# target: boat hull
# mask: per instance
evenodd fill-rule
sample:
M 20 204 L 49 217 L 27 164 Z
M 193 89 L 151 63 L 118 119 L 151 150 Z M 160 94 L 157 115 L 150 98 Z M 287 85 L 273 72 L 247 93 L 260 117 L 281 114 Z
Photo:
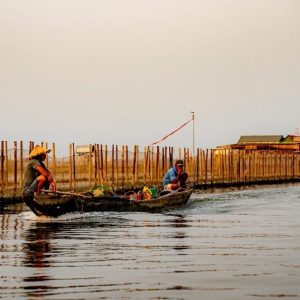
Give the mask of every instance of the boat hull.
M 148 200 L 143 200 L 137 201 L 129 200 L 129 198 L 116 196 L 110 197 L 92 197 L 89 199 L 81 199 L 80 197 L 70 196 L 66 197 L 58 196 L 53 197 L 46 196 L 34 197 L 34 195 L 28 195 L 23 197 L 25 204 L 38 216 L 42 216 L 57 217 L 68 213 L 77 212 L 108 211 L 131 212 L 143 211 L 146 212 L 162 212 L 162 211 L 180 207 L 186 204 L 193 190 L 185 190 L 183 191 L 175 191 L 159 197 Z

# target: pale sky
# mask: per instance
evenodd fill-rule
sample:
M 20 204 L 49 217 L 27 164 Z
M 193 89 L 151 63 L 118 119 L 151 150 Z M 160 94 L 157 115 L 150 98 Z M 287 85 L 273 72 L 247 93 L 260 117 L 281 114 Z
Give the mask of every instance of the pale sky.
M 66 0 L 0 0 L 0 95 L 1 99 L 0 140 L 27 140 L 56 142 L 61 151 L 67 153 L 69 143 L 84 144 L 93 143 L 146 146 L 159 139 L 191 118 L 191 111 L 195 111 L 195 138 L 197 147 L 213 147 L 236 142 L 240 135 L 263 134 L 294 134 L 300 123 L 300 0 L 238 0 L 234 1 L 216 0 Z M 190 125 L 167 140 L 160 146 L 192 147 L 192 126 Z

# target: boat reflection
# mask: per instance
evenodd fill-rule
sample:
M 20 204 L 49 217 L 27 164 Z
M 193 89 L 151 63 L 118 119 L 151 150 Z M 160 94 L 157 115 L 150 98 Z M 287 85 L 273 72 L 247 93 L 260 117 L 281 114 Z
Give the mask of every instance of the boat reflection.
M 28 298 L 37 298 L 42 299 L 52 287 L 46 283 L 51 280 L 51 276 L 48 275 L 47 269 L 52 266 L 52 258 L 53 248 L 50 241 L 52 240 L 56 230 L 55 225 L 54 227 L 49 224 L 35 223 L 30 226 L 24 233 L 24 239 L 23 248 L 24 258 L 22 262 L 24 266 L 32 268 L 32 272 L 30 272 L 30 275 L 23 278 L 25 288 L 23 288 Z

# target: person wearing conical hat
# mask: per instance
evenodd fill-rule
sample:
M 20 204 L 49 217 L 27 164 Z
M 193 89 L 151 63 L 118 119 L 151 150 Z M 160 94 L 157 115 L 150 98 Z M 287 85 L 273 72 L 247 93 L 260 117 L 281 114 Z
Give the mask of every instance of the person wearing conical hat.
M 50 171 L 46 167 L 43 162 L 46 158 L 47 155 L 51 150 L 45 148 L 38 145 L 36 145 L 30 153 L 29 158 L 29 162 L 26 167 L 24 173 L 24 188 L 23 193 L 26 195 L 31 194 L 35 192 L 40 193 L 42 188 L 49 189 L 50 185 L 51 185 L 53 191 L 56 191 L 56 184 Z

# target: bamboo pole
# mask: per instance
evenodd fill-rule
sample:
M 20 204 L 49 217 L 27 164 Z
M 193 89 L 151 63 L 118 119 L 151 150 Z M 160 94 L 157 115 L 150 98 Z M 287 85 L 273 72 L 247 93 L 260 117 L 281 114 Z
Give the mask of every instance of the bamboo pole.
M 178 149 L 178 159 L 181 160 L 182 154 L 181 155 L 182 151 L 180 147 Z
M 76 161 L 75 150 L 75 146 L 73 142 L 72 145 L 72 150 L 73 166 L 73 187 L 75 191 L 76 185 Z
M 69 187 L 71 191 L 73 185 L 72 174 L 72 144 L 69 144 Z
M 211 177 L 211 183 L 213 186 L 214 180 L 214 153 L 213 149 L 211 149 L 210 154 L 211 158 L 210 156 L 210 161 Z
M 130 185 L 129 184 L 129 158 L 128 147 L 126 144 L 125 149 L 125 166 L 126 180 L 126 184 Z
M 229 183 L 232 183 L 232 159 L 231 155 L 232 151 L 230 148 L 228 151 L 228 177 Z
M 9 165 L 8 148 L 8 143 L 6 140 L 4 144 L 5 150 L 5 180 L 6 182 L 5 183 L 7 189 L 9 185 Z
M 169 147 L 165 146 L 165 167 L 164 174 L 162 175 L 166 175 L 165 174 L 169 168 L 168 163 L 168 148 Z
M 101 185 L 103 184 L 102 180 L 101 171 L 101 160 L 100 147 L 98 143 L 97 146 L 97 153 L 98 169 L 97 175 L 98 177 L 98 181 Z
M 119 171 L 118 169 L 119 165 L 119 161 L 118 157 L 119 157 L 118 153 L 119 153 L 118 149 L 118 145 L 117 144 L 115 148 L 116 156 L 116 186 L 118 186 L 119 178 L 118 179 L 119 175 Z
M 1 166 L 1 191 L 3 194 L 4 188 L 4 141 L 1 141 L 1 162 L 0 160 Z
M 288 164 L 287 153 L 285 153 L 285 180 L 287 180 L 288 174 Z
M 292 152 L 290 155 L 290 160 L 291 164 L 290 173 L 291 179 L 294 179 L 294 155 Z
M 17 173 L 18 169 L 18 165 L 17 148 L 17 143 L 18 142 L 14 141 L 13 152 L 14 150 L 14 191 L 18 190 L 17 189 L 17 179 L 18 175 Z
M 200 152 L 200 157 L 199 172 L 199 183 L 203 184 L 204 182 L 203 175 L 205 166 L 204 165 L 204 161 L 203 154 L 204 150 L 200 148 L 199 150 Z
M 239 182 L 240 184 L 241 180 L 241 151 L 239 148 L 237 151 L 237 166 L 236 164 L 237 172 L 236 170 L 237 182 Z
M 196 173 L 195 180 L 198 184 L 199 180 L 199 162 L 200 154 L 200 150 L 201 149 L 197 148 L 196 161 Z
M 104 168 L 103 153 L 103 146 L 101 143 L 100 148 L 100 167 L 101 165 L 100 170 L 101 180 L 101 184 L 103 184 L 104 180 Z
M 221 163 L 220 161 L 221 165 L 221 182 L 224 183 L 225 177 L 225 173 L 224 158 L 224 152 L 227 150 L 223 149 L 222 148 L 221 155 Z
M 122 145 L 121 152 L 121 187 L 124 188 L 125 174 L 125 149 L 124 145 Z
M 46 166 L 48 169 L 49 163 L 49 158 L 47 154 L 46 159 Z M 45 143 L 45 148 L 48 149 L 48 142 Z
M 135 182 L 138 182 L 139 176 L 139 147 L 140 146 L 136 145 L 136 170 L 135 174 L 136 178 L 135 177 Z
M 24 168 L 22 167 L 24 166 L 23 162 L 24 164 L 23 159 L 23 141 L 20 141 L 20 188 L 24 187 L 23 186 L 23 170 Z
M 186 159 L 187 163 L 188 174 L 191 174 L 190 158 L 189 148 L 186 148 L 186 156 L 185 161 Z
M 189 171 L 188 168 L 186 160 L 187 156 L 186 152 L 186 148 L 184 146 L 183 151 L 183 157 L 184 169 L 188 171 L 187 172 Z
M 145 145 L 144 147 L 143 158 L 143 173 L 144 171 L 143 176 L 144 180 L 144 184 L 146 184 L 146 179 L 147 163 L 146 164 L 147 157 L 147 153 L 146 155 L 147 150 L 145 149 L 147 149 Z
M 281 180 L 282 177 L 282 151 L 280 152 L 279 161 L 279 174 Z
M 254 154 L 254 176 L 256 182 L 258 178 L 257 177 L 257 151 L 255 151 Z
M 206 149 L 205 162 L 205 184 L 207 184 L 208 180 L 208 149 Z
M 97 146 L 95 143 L 93 147 L 94 147 L 94 184 L 97 185 L 98 183 L 98 176 L 97 178 L 98 172 L 97 172 L 98 170 L 98 165 L 97 156 L 98 158 L 97 153 Z
M 107 182 L 108 174 L 108 149 L 107 145 L 105 145 L 104 149 L 104 153 L 105 169 L 105 176 Z
M 156 155 L 155 170 L 155 182 L 158 183 L 159 165 L 159 161 L 160 155 L 159 155 L 160 153 L 159 146 L 156 146 Z
M 169 167 L 170 169 L 173 165 L 173 162 L 174 158 L 173 160 L 174 155 L 174 151 L 173 147 L 169 147 Z
M 274 159 L 274 169 L 273 170 L 274 180 L 276 180 L 277 176 L 277 153 L 276 151 L 273 155 Z
M 111 174 L 112 178 L 112 182 L 114 185 L 115 181 L 115 145 L 112 145 L 112 160 L 111 158 L 112 164 L 112 176 Z
M 252 155 L 251 157 L 252 152 L 249 151 L 248 154 L 248 173 L 249 171 L 248 178 L 248 182 L 251 182 L 252 180 Z
M 237 167 L 238 159 L 237 155 L 237 151 L 235 150 L 233 150 L 233 165 L 234 171 L 233 169 L 234 182 L 236 183 L 238 182 Z
M 226 183 L 224 182 L 228 182 L 228 168 L 227 159 L 228 161 L 227 157 L 227 153 L 228 151 L 226 148 L 224 151 L 224 178 L 223 182 Z
M 133 161 L 132 172 L 132 186 L 134 186 L 136 181 L 136 162 L 137 158 L 136 149 L 136 145 L 134 145 Z
M 247 182 L 246 166 L 246 150 L 243 150 L 243 182 Z
M 151 147 L 149 147 L 149 164 L 148 169 L 150 181 L 152 184 L 153 180 L 153 162 L 154 158 L 153 153 L 153 146 Z
M 91 186 L 92 176 L 92 146 L 93 145 L 89 144 L 88 162 L 89 178 L 89 186 Z
M 54 176 L 56 176 L 56 148 L 55 143 L 52 143 L 52 171 Z
M 165 149 L 166 148 L 162 147 L 162 164 L 161 173 L 161 177 L 163 177 L 165 173 L 164 170 L 165 172 Z

